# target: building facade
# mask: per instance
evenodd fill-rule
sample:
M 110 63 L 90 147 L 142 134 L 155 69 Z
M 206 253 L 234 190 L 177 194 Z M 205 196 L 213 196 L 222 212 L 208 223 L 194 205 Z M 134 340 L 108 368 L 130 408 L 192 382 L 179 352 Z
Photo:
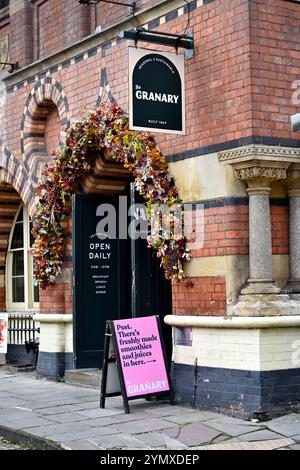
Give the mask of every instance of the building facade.
M 114 287 L 119 301 L 115 306 L 112 293 L 104 307 L 87 303 L 84 264 L 80 253 L 91 214 L 93 205 L 129 192 L 130 175 L 108 156 L 101 155 L 93 172 L 81 181 L 65 224 L 68 240 L 63 269 L 56 283 L 43 291 L 33 284 L 30 227 L 37 208 L 35 189 L 58 144 L 63 143 L 66 129 L 87 111 L 104 101 L 115 102 L 128 112 L 128 47 L 131 43 L 119 37 L 119 32 L 141 26 L 146 29 L 179 34 L 192 31 L 195 43 L 194 56 L 185 60 L 186 114 L 186 135 L 155 134 L 156 141 L 167 159 L 183 202 L 190 203 L 195 221 L 204 214 L 204 245 L 192 252 L 192 260 L 186 265 L 187 281 L 171 285 L 172 301 L 168 298 L 170 286 L 163 282 L 155 266 L 141 262 L 148 257 L 141 247 L 135 274 L 140 280 L 135 293 L 135 303 L 142 296 L 144 304 L 134 308 L 143 315 L 160 313 L 168 325 L 173 327 L 172 377 L 177 399 L 183 402 L 246 417 L 278 413 L 298 406 L 300 394 L 300 236 L 300 138 L 291 128 L 290 117 L 298 108 L 300 41 L 300 2 L 293 0 L 183 0 L 138 0 L 134 16 L 130 7 L 103 3 L 88 7 L 75 0 L 9 0 L 0 2 L 0 29 L 1 61 L 19 65 L 13 71 L 4 66 L 1 75 L 0 142 L 0 292 L 1 312 L 35 312 L 41 328 L 37 375 L 58 379 L 70 368 L 95 367 L 97 343 L 107 319 L 132 314 L 132 272 L 125 267 L 133 261 L 124 255 L 131 249 L 121 243 L 117 245 L 118 260 L 123 259 Z M 137 46 L 162 51 L 168 48 L 141 43 Z M 151 291 L 145 292 L 145 282 L 152 277 Z

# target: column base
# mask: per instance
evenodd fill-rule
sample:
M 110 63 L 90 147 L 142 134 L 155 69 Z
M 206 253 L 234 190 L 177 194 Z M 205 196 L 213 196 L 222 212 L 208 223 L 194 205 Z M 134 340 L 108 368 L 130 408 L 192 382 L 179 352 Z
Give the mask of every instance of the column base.
M 36 373 L 37 378 L 46 378 L 49 380 L 59 381 L 63 376 L 64 378 L 65 370 L 73 369 L 73 361 L 74 363 L 73 353 L 57 352 L 49 352 L 39 351 Z
M 174 343 L 172 371 L 173 385 L 176 399 L 184 403 L 246 419 L 255 418 L 269 418 L 300 409 L 300 360 L 297 347 L 300 331 L 300 316 L 285 317 L 284 321 L 268 317 L 262 319 L 201 317 L 176 316 L 166 316 L 166 323 L 177 328 L 186 328 L 190 325 L 192 341 L 189 347 Z M 198 358 L 197 370 L 195 370 L 195 357 Z
M 233 315 L 236 316 L 251 317 L 274 316 L 279 316 L 300 315 L 300 299 L 294 298 L 286 294 L 245 294 L 240 296 L 237 304 L 233 308 Z
M 282 291 L 281 290 L 277 285 L 276 287 L 275 282 L 271 279 L 249 279 L 247 282 L 247 286 L 241 290 L 241 295 L 256 294 L 278 294 Z
M 73 331 L 72 324 L 72 315 L 68 314 L 54 314 L 40 313 L 35 315 L 35 320 L 40 323 L 40 345 L 38 357 L 36 373 L 38 377 L 44 377 L 53 380 L 60 380 L 64 375 L 65 370 L 74 368 L 73 367 L 74 360 L 72 335 Z

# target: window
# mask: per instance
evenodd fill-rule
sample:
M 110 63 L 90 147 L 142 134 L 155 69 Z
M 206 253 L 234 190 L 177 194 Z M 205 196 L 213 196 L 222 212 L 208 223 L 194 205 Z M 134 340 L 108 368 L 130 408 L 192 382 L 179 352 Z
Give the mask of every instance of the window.
M 30 221 L 26 207 L 22 203 L 19 208 L 13 224 L 9 240 L 6 267 L 6 287 L 7 311 L 17 311 L 34 310 L 38 309 L 39 296 L 38 285 L 34 285 L 33 280 L 33 266 L 32 257 L 29 250 L 32 243 L 31 231 L 32 225 Z

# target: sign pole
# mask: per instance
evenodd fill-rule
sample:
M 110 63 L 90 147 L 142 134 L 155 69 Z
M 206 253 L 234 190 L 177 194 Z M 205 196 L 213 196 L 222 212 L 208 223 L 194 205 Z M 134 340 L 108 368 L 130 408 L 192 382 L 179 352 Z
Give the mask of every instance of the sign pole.
M 100 404 L 100 408 L 105 408 L 105 399 L 106 395 L 107 379 L 108 366 L 109 352 L 109 348 L 110 338 L 112 335 L 110 331 L 110 327 L 108 323 L 106 323 L 105 337 L 104 342 L 104 352 L 103 359 L 102 378 L 101 385 Z
M 113 323 L 113 321 L 109 321 L 110 328 L 112 335 L 112 340 L 115 353 L 116 357 L 116 362 L 117 368 L 120 384 L 125 414 L 130 414 L 130 409 L 128 400 L 126 392 L 126 390 L 123 373 L 122 374 L 122 369 L 121 360 L 117 343 L 116 335 Z
M 169 391 L 170 399 L 170 404 L 173 405 L 174 405 L 174 392 L 171 380 L 170 372 L 168 367 L 166 367 L 166 371 L 170 389 Z M 158 317 L 156 315 L 157 325 L 160 337 L 163 338 L 163 333 L 159 315 Z M 167 357 L 166 349 L 165 346 L 164 341 L 161 341 L 161 345 L 164 359 L 166 365 L 168 364 Z

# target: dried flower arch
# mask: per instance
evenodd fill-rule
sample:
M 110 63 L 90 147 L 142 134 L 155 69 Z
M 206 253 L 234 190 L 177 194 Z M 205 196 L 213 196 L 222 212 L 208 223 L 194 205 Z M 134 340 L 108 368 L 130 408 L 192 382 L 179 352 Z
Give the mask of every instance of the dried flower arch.
M 182 204 L 173 177 L 169 174 L 168 163 L 157 147 L 153 137 L 148 133 L 129 130 L 128 118 L 117 105 L 101 105 L 97 110 L 88 112 L 82 121 L 75 122 L 67 132 L 65 144 L 58 149 L 52 163 L 47 166 L 44 181 L 38 186 L 39 206 L 34 220 L 33 233 L 35 239 L 33 247 L 34 267 L 34 276 L 42 288 L 46 288 L 50 284 L 55 282 L 56 276 L 60 273 L 65 249 L 66 237 L 61 224 L 66 215 L 66 203 L 70 198 L 77 182 L 93 168 L 99 151 L 105 148 L 109 150 L 114 159 L 123 163 L 124 167 L 130 170 L 134 174 L 136 188 L 146 201 L 148 212 L 153 204 L 161 203 L 166 204 L 170 207 L 176 204 Z M 160 231 L 157 237 L 148 236 L 148 245 L 154 248 L 164 268 L 166 278 L 179 280 L 184 279 L 183 262 L 190 259 L 190 255 L 186 247 L 186 241 L 183 235 L 175 235 L 172 223 L 169 237 L 165 239 Z

